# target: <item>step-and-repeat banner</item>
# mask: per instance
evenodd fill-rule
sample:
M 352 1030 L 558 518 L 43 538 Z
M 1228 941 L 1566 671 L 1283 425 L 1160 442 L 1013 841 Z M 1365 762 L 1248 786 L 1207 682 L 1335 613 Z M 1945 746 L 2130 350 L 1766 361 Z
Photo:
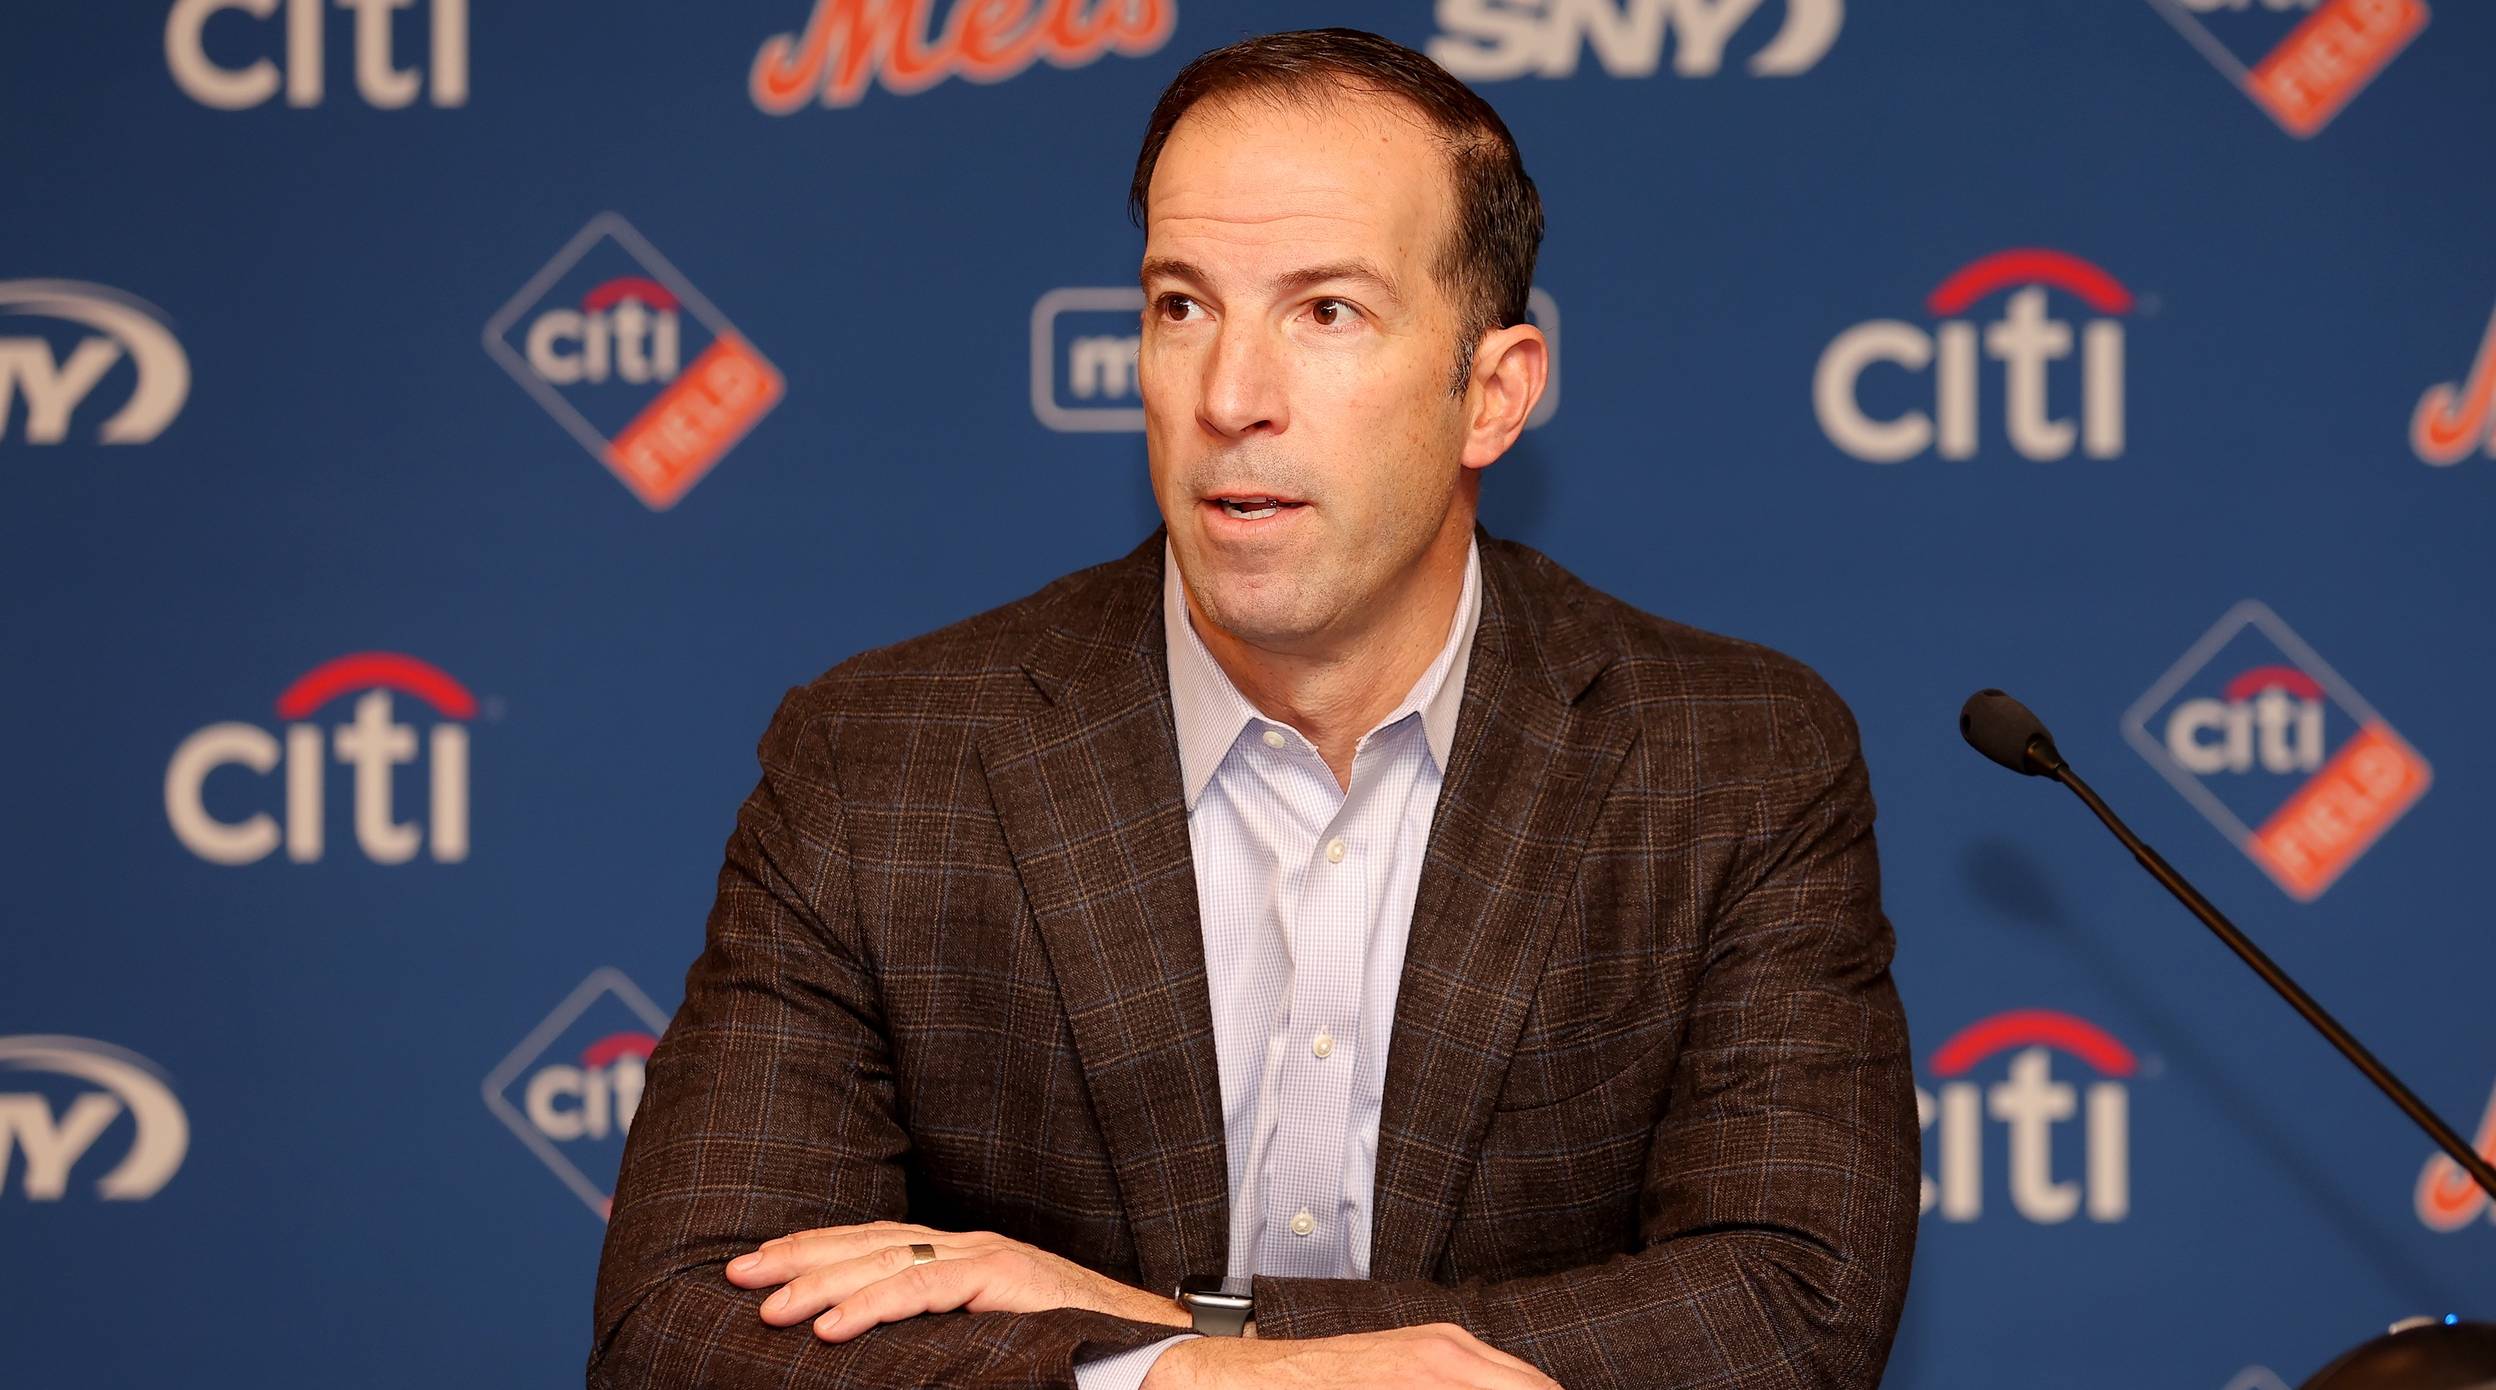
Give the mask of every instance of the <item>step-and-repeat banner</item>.
M 1960 697 L 1991 684 L 2025 696 L 2084 773 L 2457 1126 L 2496 1149 L 2487 716 L 2496 448 L 2496 190 L 2481 162 L 2496 128 L 2496 14 L 2478 0 L 1449 0 L 1338 4 L 1187 0 L 126 0 L 10 6 L 0 25 L 0 607 L 9 659 L 0 1004 L 0 1380 L 30 1386 L 557 1386 L 580 1376 L 605 1209 L 648 1052 L 679 998 L 759 732 L 782 692 L 843 658 L 1004 602 L 1130 547 L 1152 527 L 1134 371 L 1139 243 L 1121 202 L 1150 103 L 1188 56 L 1253 31 L 1351 22 L 1425 49 L 1504 112 L 1551 212 L 1533 312 L 1558 346 L 1554 397 L 1485 486 L 1485 520 L 1646 610 L 1782 647 L 1827 675 L 1864 726 L 1924 1105 L 1925 1216 L 1890 1383 L 2265 1390 L 2408 1315 L 2496 1315 L 2496 1220 L 2471 1186 L 2052 787 L 2003 775 L 1958 743 Z

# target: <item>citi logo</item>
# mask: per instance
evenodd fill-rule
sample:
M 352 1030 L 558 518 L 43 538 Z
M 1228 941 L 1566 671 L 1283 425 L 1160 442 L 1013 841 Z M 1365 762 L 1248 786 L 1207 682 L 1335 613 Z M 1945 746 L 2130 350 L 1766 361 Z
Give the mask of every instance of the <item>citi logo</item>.
M 1604 72 L 1612 78 L 1650 78 L 1658 69 L 1670 34 L 1673 71 L 1680 76 L 1712 76 L 1720 70 L 1729 41 L 1764 8 L 1784 10 L 1771 39 L 1747 60 L 1746 71 L 1760 76 L 1790 76 L 1809 71 L 1833 46 L 1844 19 L 1844 0 L 1784 0 L 1783 6 L 1764 6 L 1761 0 L 1440 0 L 1435 10 L 1439 33 L 1427 42 L 1427 55 L 1466 81 L 1574 75 L 1582 53 L 1591 52 Z
M 620 1165 L 623 1143 L 642 1096 L 648 1061 L 669 1020 L 622 971 L 601 967 L 584 980 L 484 1079 L 483 1095 L 486 1107 L 584 1203 L 603 1218 L 609 1213 L 613 1177 Z
M 540 405 L 649 509 L 665 510 L 677 504 L 779 400 L 785 390 L 781 373 L 624 218 L 612 212 L 597 215 L 488 320 L 482 337 L 486 350 Z
M 49 317 L 79 333 L 64 355 L 55 351 L 55 338 L 43 336 L 0 336 L 0 443 L 5 443 L 17 399 L 25 400 L 23 439 L 28 444 L 59 444 L 68 438 L 72 417 L 109 372 L 126 358 L 134 367 L 135 381 L 126 400 L 95 427 L 98 443 L 137 444 L 154 440 L 176 417 L 188 397 L 191 375 L 187 356 L 157 308 L 109 287 L 71 280 L 0 280 L 0 319 Z
M 324 0 L 176 0 L 167 16 L 164 34 L 165 60 L 178 88 L 199 103 L 216 109 L 237 110 L 260 106 L 283 92 L 288 107 L 321 106 L 326 94 L 327 9 Z M 383 109 L 407 108 L 428 90 L 431 106 L 456 107 L 466 104 L 469 90 L 468 0 L 335 0 L 335 9 L 354 12 L 352 82 L 366 104 Z M 422 4 L 430 64 L 424 69 L 401 67 L 398 11 Z M 249 43 L 247 21 L 260 21 L 259 56 L 241 67 L 223 66 L 209 55 L 211 20 L 226 10 L 240 13 L 219 26 L 213 42 L 220 51 L 234 53 Z M 274 45 L 267 24 L 283 9 L 283 67 L 266 54 Z
M 140 1201 L 158 1194 L 178 1171 L 190 1146 L 187 1115 L 160 1069 L 144 1057 L 107 1043 L 69 1036 L 0 1036 L 0 1086 L 16 1074 L 48 1074 L 55 1083 L 45 1091 L 0 1091 L 0 1196 L 6 1193 L 12 1168 L 18 1173 L 17 1187 L 29 1201 L 54 1202 L 67 1196 L 72 1173 L 118 1118 L 128 1114 L 132 1121 L 130 1142 L 118 1161 L 94 1179 L 93 1195 L 108 1201 Z
M 2265 605 L 2248 599 L 2229 610 L 2122 718 L 2126 739 L 2276 883 L 2301 902 L 2317 898 L 2424 794 L 2433 780 L 2430 766 L 2340 675 Z
M 470 729 L 479 705 L 467 689 L 438 668 L 407 655 L 374 652 L 344 656 L 315 668 L 284 689 L 275 703 L 283 735 L 249 723 L 225 722 L 202 728 L 178 745 L 166 769 L 163 788 L 166 815 L 177 839 L 195 855 L 214 864 L 243 865 L 263 860 L 283 845 L 288 860 L 304 864 L 324 857 L 327 829 L 326 802 L 330 760 L 352 768 L 352 822 L 355 844 L 371 862 L 393 865 L 409 862 L 424 848 L 437 863 L 462 862 L 469 853 Z M 396 771 L 423 757 L 431 790 L 426 823 L 401 822 L 395 808 Z M 282 817 L 262 808 L 236 818 L 230 810 L 267 801 L 233 785 L 279 772 L 283 768 Z M 393 692 L 413 697 L 440 716 L 420 741 L 418 728 L 397 721 Z M 331 728 L 312 722 L 312 715 L 353 693 L 352 717 Z M 230 809 L 224 816 L 211 809 L 212 780 L 224 786 L 215 799 Z
M 1176 25 L 1176 0 L 1090 0 L 956 0 L 940 28 L 935 25 L 936 0 L 817 0 L 802 32 L 777 34 L 764 41 L 749 72 L 749 97 L 766 114 L 785 115 L 811 104 L 842 108 L 856 104 L 874 82 L 898 96 L 921 92 L 955 75 L 979 84 L 1004 81 L 1042 60 L 1061 68 L 1083 67 L 1110 53 L 1139 57 L 1161 49 Z
M 2496 1209 L 2468 1173 L 2450 1158 L 2439 1152 L 2428 1159 L 2415 1186 L 2414 1203 L 2419 1220 L 2431 1230 L 2445 1234 L 2460 1230 L 2484 1214 L 2496 1222 Z M 2477 1153 L 2496 1163 L 2496 1093 L 2492 1093 L 2472 1144 Z
M 1035 419 L 1055 432 L 1140 432 L 1146 427 L 1138 371 L 1143 291 L 1134 286 L 1052 288 L 1035 303 L 1030 322 L 1030 397 Z M 1536 286 L 1529 291 L 1528 320 L 1543 331 L 1548 347 L 1549 371 L 1546 389 L 1526 423 L 1529 430 L 1545 424 L 1557 414 L 1563 372 L 1559 307 L 1548 291 Z
M 2025 1220 L 2056 1225 L 2083 1213 L 2093 1222 L 2120 1222 L 2130 1209 L 2129 1082 L 2140 1069 L 2133 1053 L 2101 1028 L 2072 1015 L 2042 1009 L 2001 1013 L 1965 1028 L 1934 1053 L 1930 1065 L 1940 1084 L 1932 1091 L 1917 1087 L 1919 1120 L 1938 1156 L 1938 1175 L 1923 1178 L 1921 1210 L 1949 1222 L 1973 1222 L 1983 1214 L 1986 1193 L 1985 1168 L 1989 1151 L 2002 1154 L 2010 1207 Z M 2056 1126 L 2077 1119 L 2082 1127 L 2078 1177 L 2058 1177 Z M 2053 1059 L 2057 1051 L 2079 1059 L 2099 1077 L 2079 1087 L 2054 1076 Z M 1987 1084 L 1969 1077 L 1982 1063 L 1999 1054 L 2008 1057 L 2004 1078 Z
M 2089 458 L 2117 458 L 2125 445 L 2125 329 L 2121 318 L 2135 309 L 2134 295 L 2111 275 L 2077 255 L 2027 247 L 1987 255 L 1947 277 L 1927 296 L 1926 309 L 1938 322 L 1930 328 L 1892 318 L 1865 322 L 1843 332 L 1822 352 L 1813 377 L 1813 402 L 1819 424 L 1831 442 L 1855 459 L 1890 464 L 1933 452 L 1950 461 L 1974 458 L 1980 447 L 1980 355 L 2001 364 L 2003 429 L 2014 452 L 2035 461 L 2067 458 L 2077 448 Z M 2073 356 L 2079 353 L 2079 419 L 2058 417 L 2050 400 L 2053 366 Z M 2100 314 L 2075 328 L 2047 311 L 2049 288 L 2072 296 Z M 1877 366 L 1908 377 L 1879 383 L 1884 399 L 1903 408 L 1883 417 L 1865 404 L 1866 377 Z M 1999 318 L 1983 326 L 1961 315 L 1992 294 L 2008 290 Z
M 533 318 L 524 338 L 528 365 L 544 380 L 559 385 L 606 382 L 611 376 L 633 384 L 673 382 L 681 367 L 681 336 L 677 298 L 663 286 L 645 276 L 625 276 L 605 281 L 586 292 L 579 308 L 548 308 Z
M 2477 451 L 2496 458 L 2496 316 L 2492 316 L 2471 368 L 2463 382 L 2432 385 L 2421 397 L 2410 420 L 2410 437 L 2413 449 L 2424 462 L 2438 466 L 2452 466 Z
M 2308 773 L 2321 769 L 2324 753 L 2325 704 L 2322 688 L 2312 677 L 2291 666 L 2269 665 L 2245 671 L 2228 680 L 2219 696 L 2188 699 L 2178 703 L 2166 718 L 2165 748 L 2178 764 L 2199 775 L 2238 774 L 2260 771 L 2277 774 Z

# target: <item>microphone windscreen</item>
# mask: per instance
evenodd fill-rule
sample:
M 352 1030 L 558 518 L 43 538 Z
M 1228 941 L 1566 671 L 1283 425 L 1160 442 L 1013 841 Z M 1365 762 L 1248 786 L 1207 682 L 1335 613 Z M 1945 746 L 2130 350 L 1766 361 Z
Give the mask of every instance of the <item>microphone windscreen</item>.
M 1960 718 L 1961 734 L 1970 745 L 1996 763 L 2024 775 L 2040 775 L 2047 769 L 2029 756 L 2031 747 L 2041 737 L 2050 755 L 2053 742 L 2038 717 L 2017 700 L 1998 689 L 1984 689 L 1970 696 L 1963 706 Z

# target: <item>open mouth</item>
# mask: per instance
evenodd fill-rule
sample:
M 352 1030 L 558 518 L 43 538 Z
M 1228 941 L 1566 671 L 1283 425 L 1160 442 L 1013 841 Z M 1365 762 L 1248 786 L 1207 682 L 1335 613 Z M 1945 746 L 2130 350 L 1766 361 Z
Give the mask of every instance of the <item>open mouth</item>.
M 1304 506 L 1303 502 L 1267 496 L 1223 496 L 1210 499 L 1222 509 L 1226 515 L 1243 520 L 1256 520 L 1273 516 L 1282 511 Z

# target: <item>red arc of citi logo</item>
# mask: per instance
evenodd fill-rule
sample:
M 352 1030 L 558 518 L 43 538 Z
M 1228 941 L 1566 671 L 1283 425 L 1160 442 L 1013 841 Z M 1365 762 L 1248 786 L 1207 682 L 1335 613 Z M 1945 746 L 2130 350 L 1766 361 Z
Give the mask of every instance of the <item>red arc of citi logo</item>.
M 2020 1217 L 2039 1224 L 2058 1224 L 2084 1212 L 2093 1223 L 2121 1221 L 2130 1207 L 2129 1083 L 2142 1069 L 2134 1053 L 2099 1026 L 2069 1013 L 2028 1008 L 1998 1014 L 1968 1025 L 1933 1053 L 1929 1068 L 1941 1082 L 1932 1090 L 1917 1086 L 1918 1111 L 1937 1169 L 1923 1178 L 1921 1209 L 1952 1223 L 1972 1222 L 1982 1216 L 1987 1186 L 1984 1174 L 1991 1125 L 2000 1126 L 2010 1205 Z M 2056 1176 L 2055 1126 L 2077 1118 L 2083 1121 L 2082 1159 L 2079 1178 Z M 2087 1064 L 2099 1077 L 2082 1088 L 2055 1076 L 2052 1060 L 2057 1051 Z M 2008 1058 L 2003 1078 L 1988 1084 L 1974 1078 L 1980 1064 L 1998 1056 Z
M 163 785 L 164 808 L 175 836 L 189 851 L 214 864 L 245 865 L 264 859 L 283 845 L 289 861 L 315 862 L 325 855 L 327 771 L 330 759 L 353 768 L 353 838 L 368 860 L 383 864 L 405 864 L 427 846 L 435 862 L 459 862 L 469 855 L 469 726 L 479 703 L 463 684 L 430 663 L 399 653 L 367 652 L 344 656 L 317 666 L 289 685 L 275 701 L 283 735 L 251 723 L 223 722 L 204 727 L 182 741 L 167 764 Z M 282 818 L 263 808 L 238 817 L 212 810 L 211 801 L 250 803 L 230 792 L 218 797 L 210 784 L 241 780 L 225 770 L 263 778 L 283 768 Z M 421 747 L 430 793 L 426 823 L 400 822 L 395 809 L 396 769 L 419 761 Z M 440 716 L 420 742 L 418 728 L 397 721 L 394 695 L 410 696 Z M 356 695 L 351 719 L 330 729 L 311 721 L 318 711 L 350 693 Z
M 2015 453 L 2037 462 L 2062 459 L 2077 449 L 2089 458 L 2116 458 L 2125 446 L 2125 328 L 2122 318 L 2136 309 L 2135 295 L 2113 275 L 2078 256 L 2043 248 L 2020 248 L 1984 256 L 1946 277 L 1925 299 L 1932 327 L 1891 318 L 1863 322 L 1842 332 L 1824 349 L 1813 375 L 1814 412 L 1824 433 L 1839 449 L 1866 462 L 1895 463 L 1932 452 L 1949 461 L 1974 458 L 1980 450 L 1981 356 L 2001 364 L 2003 431 Z M 2073 356 L 2079 355 L 2079 418 L 2058 417 L 2051 402 L 2053 365 Z M 2049 289 L 2074 297 L 2099 315 L 2077 326 L 2049 313 Z M 1963 315 L 1982 300 L 2007 290 L 2000 318 L 1981 326 Z M 1866 402 L 1867 380 L 1875 367 L 1884 369 L 1872 383 L 1882 403 Z

